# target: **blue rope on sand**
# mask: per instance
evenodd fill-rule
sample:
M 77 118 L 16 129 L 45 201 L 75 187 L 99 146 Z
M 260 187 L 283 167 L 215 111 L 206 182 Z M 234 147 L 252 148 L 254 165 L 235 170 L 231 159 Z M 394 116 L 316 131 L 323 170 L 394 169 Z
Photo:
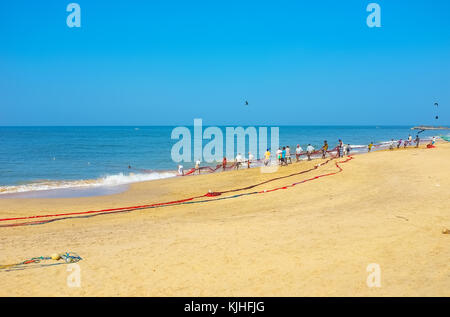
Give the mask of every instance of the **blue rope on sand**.
M 28 260 L 19 263 L 6 265 L 0 265 L 0 271 L 5 271 L 5 272 L 35 268 L 52 266 L 66 264 L 75 263 L 80 261 L 83 259 L 75 253 L 71 252 L 67 252 L 59 255 L 59 259 L 55 259 L 56 262 L 61 259 L 65 262 L 51 263 L 41 263 L 41 261 L 51 260 L 54 258 L 42 256 L 38 257 L 34 257 Z

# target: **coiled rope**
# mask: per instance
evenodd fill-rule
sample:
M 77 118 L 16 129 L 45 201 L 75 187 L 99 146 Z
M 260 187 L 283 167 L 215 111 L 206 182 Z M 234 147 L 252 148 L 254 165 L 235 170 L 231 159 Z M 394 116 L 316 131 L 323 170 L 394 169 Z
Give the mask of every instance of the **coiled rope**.
M 76 263 L 83 259 L 75 253 L 71 252 L 66 252 L 59 254 L 55 254 L 51 256 L 46 256 L 34 257 L 30 259 L 17 263 L 4 265 L 0 265 L 0 270 L 7 271 L 23 270 L 31 268 L 52 266 L 64 264 Z M 48 261 L 51 260 L 57 261 L 62 260 L 64 262 L 50 263 L 40 263 L 43 261 Z

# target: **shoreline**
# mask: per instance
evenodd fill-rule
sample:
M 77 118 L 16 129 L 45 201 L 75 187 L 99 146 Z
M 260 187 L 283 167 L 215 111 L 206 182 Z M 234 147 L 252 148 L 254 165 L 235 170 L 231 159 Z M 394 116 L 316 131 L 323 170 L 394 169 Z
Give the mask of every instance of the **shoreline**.
M 39 183 L 32 183 L 21 185 L 6 185 L 0 186 L 0 201 L 3 199 L 26 198 L 68 198 L 98 196 L 105 196 L 126 191 L 131 184 L 158 180 L 168 178 L 176 178 L 180 176 L 176 170 L 148 170 L 132 168 L 133 170 L 138 171 L 123 175 L 111 175 L 95 179 L 65 180 L 56 181 L 56 180 Z M 127 180 L 122 183 L 113 184 L 109 185 L 100 183 L 104 180 L 110 177 L 115 177 L 120 176 L 125 177 L 137 178 L 136 180 Z M 353 145 L 351 154 L 369 154 L 365 146 L 357 145 Z M 388 145 L 391 141 L 385 141 L 374 144 L 373 152 L 388 149 Z M 262 165 L 262 159 L 254 161 L 252 168 L 260 168 Z M 215 163 L 208 163 L 200 167 L 203 169 L 207 169 L 212 167 L 216 167 Z M 145 178 L 155 174 L 160 176 L 154 179 L 140 180 L 138 178 Z M 311 155 L 312 160 L 321 159 L 321 153 Z M 196 170 L 192 173 L 193 167 L 189 170 L 192 174 L 182 176 L 192 176 L 199 175 Z M 306 161 L 306 152 L 303 152 L 300 161 Z M 38 189 L 19 189 L 25 186 L 33 186 Z M 273 155 L 270 163 L 274 166 L 277 164 Z M 421 140 L 421 145 L 429 141 L 428 137 Z M 247 169 L 246 160 L 242 165 L 241 169 Z M 295 162 L 295 153 L 291 153 L 292 162 Z M 217 171 L 212 172 L 217 173 L 223 172 L 221 166 Z M 444 142 L 439 137 L 437 142 Z M 218 167 L 222 163 L 216 162 Z M 334 150 L 330 150 L 328 156 Z M 291 151 L 295 152 L 294 147 Z M 413 147 L 412 144 L 407 147 Z M 38 186 L 50 188 L 41 188 Z M 211 174 L 207 172 L 205 174 Z M 61 185 L 56 184 L 61 183 Z

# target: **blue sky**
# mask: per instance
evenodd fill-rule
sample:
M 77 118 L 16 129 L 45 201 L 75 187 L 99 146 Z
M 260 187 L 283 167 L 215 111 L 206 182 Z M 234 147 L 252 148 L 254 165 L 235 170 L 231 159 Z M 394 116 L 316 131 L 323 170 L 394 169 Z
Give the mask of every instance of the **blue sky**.
M 376 1 L 381 7 L 381 28 L 369 28 L 366 24 L 366 7 L 371 1 L 356 0 L 336 1 L 251 1 L 239 0 L 217 1 L 173 1 L 163 0 L 141 1 L 113 1 L 83 0 L 77 1 L 81 8 L 81 28 L 68 28 L 66 24 L 66 7 L 71 1 L 15 1 L 0 1 L 0 125 L 179 125 L 192 124 L 194 118 L 202 118 L 205 125 L 225 124 L 230 125 L 377 125 L 450 124 L 450 0 L 421 1 L 407 0 Z M 439 120 L 434 119 L 436 113 L 433 104 L 439 102 Z

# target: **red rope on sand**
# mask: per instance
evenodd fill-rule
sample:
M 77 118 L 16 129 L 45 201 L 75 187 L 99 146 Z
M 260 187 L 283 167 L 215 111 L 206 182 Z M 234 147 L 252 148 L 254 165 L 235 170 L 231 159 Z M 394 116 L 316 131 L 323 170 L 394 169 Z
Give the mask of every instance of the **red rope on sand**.
M 6 218 L 0 219 L 0 221 L 6 221 L 21 220 L 41 218 L 47 218 L 67 216 L 82 215 L 98 213 L 102 213 L 126 211 L 138 209 L 162 206 L 177 204 L 194 200 L 195 199 L 203 197 L 214 197 L 226 193 L 247 190 L 260 185 L 273 181 L 300 174 L 314 170 L 328 163 L 332 159 L 330 159 L 323 163 L 315 166 L 311 169 L 289 175 L 282 177 L 277 177 L 264 182 L 242 188 L 218 192 L 210 192 L 206 194 L 189 198 L 167 202 L 136 206 L 115 208 L 80 212 L 39 215 L 22 217 Z M 286 189 L 293 186 L 323 177 L 334 175 L 339 173 L 343 170 L 338 163 L 346 163 L 354 158 L 350 156 L 344 161 L 334 163 L 339 170 L 335 172 L 320 175 L 288 185 L 268 190 L 261 191 L 256 193 L 264 193 L 271 192 L 282 189 Z M 19 223 L 17 224 L 12 224 L 9 226 L 19 226 L 27 223 Z

